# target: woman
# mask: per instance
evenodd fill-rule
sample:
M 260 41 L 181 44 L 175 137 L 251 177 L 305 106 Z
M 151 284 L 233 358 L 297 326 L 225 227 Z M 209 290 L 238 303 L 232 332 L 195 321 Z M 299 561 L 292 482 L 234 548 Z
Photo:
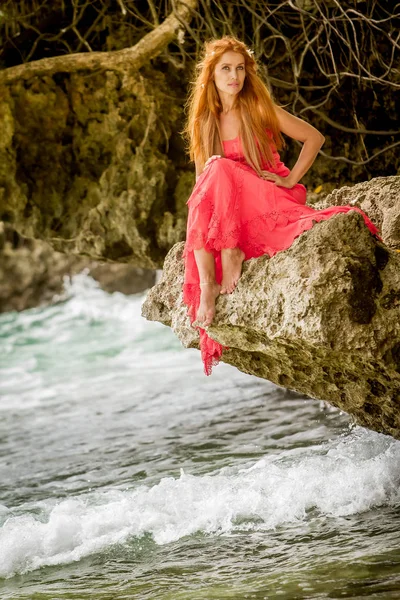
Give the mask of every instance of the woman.
M 311 125 L 289 113 L 274 103 L 266 87 L 257 74 L 257 67 L 251 52 L 243 42 L 229 36 L 206 43 L 204 59 L 197 65 L 198 73 L 188 100 L 188 118 L 184 133 L 189 141 L 190 158 L 196 162 L 196 182 L 188 202 L 187 238 L 184 251 L 185 269 L 183 296 L 192 323 L 199 327 L 201 352 L 206 374 L 210 374 L 213 365 L 217 364 L 224 348 L 208 336 L 205 328 L 211 324 L 215 315 L 215 302 L 219 294 L 233 293 L 240 277 L 243 261 L 266 254 L 271 256 L 290 247 L 296 237 L 313 226 L 313 222 L 324 220 L 338 213 L 353 210 L 360 212 L 372 234 L 377 235 L 377 228 L 360 209 L 349 206 L 340 206 L 318 211 L 306 205 L 306 189 L 299 181 L 312 165 L 324 141 L 324 136 Z M 281 132 L 304 143 L 297 161 L 291 172 L 280 160 L 278 152 L 284 144 Z

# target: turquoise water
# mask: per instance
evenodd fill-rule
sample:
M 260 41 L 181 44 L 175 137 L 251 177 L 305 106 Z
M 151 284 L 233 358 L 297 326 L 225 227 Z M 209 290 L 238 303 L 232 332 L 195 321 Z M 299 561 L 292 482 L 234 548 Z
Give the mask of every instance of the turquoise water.
M 400 442 L 352 425 L 346 414 L 220 364 L 209 378 L 204 377 L 198 351 L 183 349 L 170 330 L 140 317 L 142 295 L 127 297 L 120 294 L 105 294 L 90 277 L 80 274 L 68 285 L 66 297 L 45 308 L 0 315 L 1 366 L 0 371 L 0 599 L 143 599 L 174 600 L 211 599 L 400 598 Z

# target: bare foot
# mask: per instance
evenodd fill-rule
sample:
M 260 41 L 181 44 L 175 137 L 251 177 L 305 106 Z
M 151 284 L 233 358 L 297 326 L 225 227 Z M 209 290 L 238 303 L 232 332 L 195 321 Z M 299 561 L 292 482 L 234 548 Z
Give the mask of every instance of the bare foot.
M 211 324 L 215 315 L 215 301 L 220 292 L 220 285 L 215 282 L 208 282 L 200 283 L 201 294 L 200 299 L 200 304 L 197 312 L 196 319 L 197 324 L 202 327 L 207 327 Z
M 222 249 L 221 253 L 222 269 L 223 275 L 220 294 L 232 293 L 234 290 L 238 282 L 241 275 L 242 265 L 245 255 L 239 248 L 235 248 L 231 249 Z

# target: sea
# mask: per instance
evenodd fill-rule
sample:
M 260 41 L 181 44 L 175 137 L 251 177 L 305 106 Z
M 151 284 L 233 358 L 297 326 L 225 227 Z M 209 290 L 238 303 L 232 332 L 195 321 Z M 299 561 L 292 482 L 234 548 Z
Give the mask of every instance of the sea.
M 103 292 L 86 271 L 65 282 L 65 292 L 47 306 L 0 315 L 0 600 L 179 600 L 268 599 L 292 600 L 337 598 L 400 598 L 400 441 L 355 425 L 350 417 L 337 409 L 220 363 L 209 378 L 204 375 L 198 350 L 185 350 L 169 328 L 140 317 L 145 294 L 128 296 Z

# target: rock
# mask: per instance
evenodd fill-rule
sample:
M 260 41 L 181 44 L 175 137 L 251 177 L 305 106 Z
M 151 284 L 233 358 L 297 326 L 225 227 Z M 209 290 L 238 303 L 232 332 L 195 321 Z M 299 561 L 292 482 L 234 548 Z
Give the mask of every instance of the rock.
M 358 207 L 368 214 L 372 221 L 379 227 L 386 244 L 390 247 L 400 249 L 400 176 L 392 176 L 388 177 L 378 177 L 368 181 L 359 183 L 353 186 L 344 186 L 333 191 L 320 202 L 316 202 L 313 206 L 317 209 L 322 209 L 329 206 L 336 205 L 336 206 L 350 204 Z
M 24 239 L 10 227 L 0 222 L 0 313 L 11 311 L 20 311 L 30 308 L 51 303 L 54 295 L 62 295 L 65 277 L 70 277 L 84 270 L 92 277 L 98 281 L 101 288 L 108 292 L 118 291 L 127 294 L 131 294 L 144 291 L 154 284 L 156 276 L 155 271 L 136 268 L 130 265 L 109 263 L 101 264 L 86 258 L 71 256 L 54 251 L 47 243 L 40 240 Z
M 193 168 L 187 162 L 182 138 L 176 133 L 182 126 L 182 100 L 171 90 L 165 75 L 149 67 L 120 73 L 104 70 L 84 70 L 72 73 L 62 72 L 13 80 L 0 87 L 0 220 L 8 223 L 23 236 L 47 241 L 55 250 L 99 260 L 109 260 L 149 269 L 160 268 L 168 248 L 185 237 L 186 202 L 194 182 Z
M 216 318 L 209 330 L 210 336 L 220 343 L 229 347 L 222 358 L 242 371 L 263 378 L 311 397 L 324 400 L 353 416 L 356 422 L 371 429 L 400 438 L 400 255 L 375 239 L 366 227 L 361 216 L 356 211 L 337 215 L 326 221 L 319 223 L 296 239 L 291 247 L 270 259 L 266 256 L 250 260 L 244 266 L 242 276 L 235 293 L 218 297 Z M 147 319 L 159 321 L 171 327 L 186 347 L 198 347 L 198 334 L 191 328 L 182 299 L 183 266 L 182 255 L 184 244 L 180 243 L 171 250 L 166 258 L 162 280 L 149 292 L 143 307 L 143 314 Z M 386 223 L 387 215 L 382 213 L 382 222 Z M 368 193 L 368 184 L 361 189 Z
M 149 289 L 156 281 L 156 270 L 138 268 L 128 264 L 108 263 L 100 263 L 93 261 L 87 261 L 89 264 L 85 267 L 91 277 L 97 281 L 102 289 L 109 293 L 119 292 L 128 295 L 139 293 Z

